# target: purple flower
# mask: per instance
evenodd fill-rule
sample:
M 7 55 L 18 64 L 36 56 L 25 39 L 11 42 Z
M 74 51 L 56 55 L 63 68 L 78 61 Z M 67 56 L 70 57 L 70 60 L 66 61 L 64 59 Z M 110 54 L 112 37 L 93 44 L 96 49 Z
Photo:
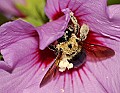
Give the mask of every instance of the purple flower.
M 12 22 L 8 22 L 0 27 L 0 51 L 3 56 L 4 60 L 0 62 L 0 93 L 48 93 L 46 92 L 55 93 L 120 93 L 120 74 L 119 76 L 120 70 L 119 61 L 120 61 L 118 57 L 120 56 L 119 52 L 120 40 L 120 20 L 119 13 L 120 5 L 114 5 L 107 7 L 106 0 L 47 0 L 47 5 L 46 3 L 45 11 L 47 15 L 51 21 L 44 25 L 40 27 L 35 28 L 30 24 L 21 20 L 17 20 Z M 110 48 L 114 50 L 115 54 L 114 56 L 105 60 L 98 62 L 91 62 L 88 59 L 84 65 L 76 69 L 74 69 L 64 72 L 59 75 L 53 80 L 40 89 L 39 85 L 42 79 L 49 68 L 54 61 L 55 57 L 54 52 L 48 49 L 48 45 L 61 37 L 68 26 L 68 23 L 71 21 L 70 14 L 72 11 L 80 26 L 86 23 L 89 27 L 90 31 L 86 40 L 92 43 L 97 44 L 101 44 Z
M 25 0 L 0 0 L 0 11 L 6 15 L 7 17 L 16 16 L 22 17 L 25 15 L 23 15 L 21 11 L 20 13 L 20 11 L 16 6 L 17 3 L 24 4 L 25 4 Z

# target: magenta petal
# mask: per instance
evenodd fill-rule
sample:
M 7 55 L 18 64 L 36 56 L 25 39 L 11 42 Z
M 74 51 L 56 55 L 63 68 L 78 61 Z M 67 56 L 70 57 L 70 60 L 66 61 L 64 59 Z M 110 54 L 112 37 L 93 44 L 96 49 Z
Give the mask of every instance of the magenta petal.
M 63 9 L 69 8 L 70 10 L 73 10 L 74 7 L 73 6 L 75 6 L 75 8 L 78 8 L 81 4 L 80 3 L 85 2 L 85 0 L 78 1 L 78 0 L 47 0 L 46 7 L 45 7 L 45 12 L 46 12 L 46 14 L 49 17 L 49 19 L 54 19 L 54 16 L 58 16 L 55 14 L 62 13 L 62 11 Z M 77 6 L 77 7 L 76 7 Z M 59 15 L 58 15 L 59 16 Z
M 115 55 L 111 58 L 108 59 L 101 62 L 94 63 L 88 62 L 87 62 L 86 66 L 89 70 L 96 78 L 101 84 L 101 86 L 103 86 L 107 92 L 108 93 L 119 93 L 120 91 L 120 87 L 119 89 L 120 83 L 120 73 L 119 75 L 120 71 L 120 58 L 119 60 L 120 54 L 120 50 L 119 45 L 120 47 L 120 42 L 114 41 L 116 40 L 111 40 L 110 38 L 106 38 L 101 41 L 107 46 L 111 48 L 115 51 Z
M 118 25 L 120 28 L 120 22 L 119 24 L 120 20 L 120 15 L 119 17 L 120 13 L 120 5 L 111 5 L 109 6 L 108 7 L 109 19 L 112 23 L 113 21 L 114 26 L 115 24 L 117 28 Z
M 12 67 L 5 62 L 4 61 L 0 61 L 0 69 L 3 69 L 9 72 L 13 71 L 12 70 Z
M 66 15 L 61 17 L 61 18 L 58 19 L 54 21 L 49 22 L 42 26 L 37 28 L 37 31 L 40 37 L 40 49 L 42 49 L 42 50 L 46 48 L 48 45 L 62 36 L 63 36 L 65 30 L 67 26 L 70 19 L 69 13 L 70 11 L 66 9 L 67 10 L 63 10 L 63 11 Z M 66 12 L 67 11 L 69 12 Z
M 108 6 L 109 17 L 112 19 L 119 19 L 120 21 L 120 5 L 110 5 L 112 6 Z
M 0 69 L 0 93 L 8 93 L 9 90 L 9 93 L 23 93 L 23 90 L 27 87 L 28 83 L 32 80 L 32 78 L 36 77 L 35 78 L 38 76 L 40 76 L 40 74 L 42 71 L 43 70 L 39 69 L 39 64 L 33 65 L 35 61 L 31 60 L 31 63 L 26 63 L 28 64 L 23 65 L 20 67 L 15 69 L 12 73 L 8 73 Z M 36 81 L 35 81 L 31 83 L 36 83 Z M 36 59 L 38 57 L 37 55 Z M 33 57 L 35 56 L 34 54 Z
M 2 49 L 10 45 L 15 42 L 24 38 L 31 37 L 31 36 L 35 36 L 36 32 L 35 33 L 35 28 L 30 24 L 21 20 L 15 20 L 17 21 L 10 22 L 3 24 L 0 28 L 0 49 Z
M 53 16 L 59 11 L 60 11 L 59 8 L 59 0 L 47 0 L 46 6 L 45 9 L 46 15 L 50 18 L 48 19 L 52 19 Z
M 17 8 L 15 6 L 16 3 L 23 4 L 25 3 L 25 0 L 0 0 L 0 11 L 2 11 L 5 15 L 9 17 L 10 16 L 20 16 L 21 14 Z
M 37 52 L 39 47 L 38 46 L 38 41 L 37 43 L 38 39 L 36 38 L 31 37 L 29 38 L 20 40 L 10 45 L 6 48 L 2 50 L 1 51 L 2 56 L 3 54 L 4 61 L 8 64 L 13 68 L 17 66 L 20 66 L 29 62 L 31 60 L 27 61 L 26 59 L 31 59 L 32 60 L 30 56 L 31 54 L 31 56 L 36 52 Z
M 6 67 L 4 68 L 0 68 L 0 93 L 23 93 L 23 90 L 30 86 L 31 86 L 37 83 L 39 88 L 40 80 L 41 80 L 43 76 L 43 72 L 45 73 L 47 69 L 45 69 L 45 64 L 44 66 L 43 62 L 47 62 L 44 60 L 46 60 L 42 54 L 39 49 L 38 43 L 38 39 L 34 37 L 30 37 L 18 41 L 13 44 L 12 44 L 3 50 L 2 49 L 2 54 L 5 61 L 8 64 L 12 67 L 14 68 L 11 74 L 6 71 Z M 48 56 L 47 59 L 49 58 Z M 44 68 L 45 70 L 43 71 Z
M 62 9 L 64 9 L 68 8 L 73 11 L 77 13 L 78 15 L 82 15 L 86 14 L 85 11 L 93 11 L 90 13 L 94 13 L 98 12 L 97 14 L 101 16 L 103 16 L 103 14 L 104 14 L 106 10 L 105 10 L 107 2 L 106 0 L 99 0 L 101 1 L 95 0 L 91 0 L 93 1 L 87 0 L 47 0 L 47 5 L 46 3 L 45 11 L 47 15 L 50 19 L 52 19 L 54 15 L 60 12 L 61 12 Z
M 99 3 L 98 2 L 99 6 L 95 7 L 97 3 L 97 1 L 95 5 L 95 3 L 88 3 L 87 5 L 87 3 L 82 6 L 85 7 L 85 6 L 87 7 L 82 9 L 84 10 L 82 12 L 78 12 L 81 10 L 78 9 L 76 13 L 76 16 L 78 16 L 78 19 L 83 20 L 83 23 L 85 23 L 89 26 L 90 30 L 95 32 L 106 36 L 110 36 L 112 39 L 116 39 L 116 40 L 120 41 L 120 25 L 119 20 L 120 20 L 118 16 L 115 20 L 115 18 L 108 18 L 113 16 L 111 15 L 113 14 L 108 14 L 111 12 L 107 10 L 109 9 L 103 5 Z M 117 15 L 117 10 L 116 13 Z M 86 6 L 88 5 L 88 7 Z M 90 7 L 91 6 L 93 7 Z M 118 13 L 119 15 L 119 12 Z M 82 13 L 84 14 L 81 14 Z
M 107 74 L 106 75 L 106 76 L 110 74 L 106 73 L 105 74 L 103 70 L 103 72 L 104 74 L 99 73 L 96 67 L 96 73 L 97 73 L 101 74 L 101 76 L 99 79 L 97 78 L 99 77 L 94 76 L 94 71 L 92 72 L 86 67 L 83 68 L 83 69 L 76 71 L 73 72 L 71 76 L 71 74 L 67 74 L 63 76 L 59 76 L 61 77 L 55 79 L 55 80 L 50 82 L 50 83 L 45 86 L 41 88 L 38 87 L 39 83 L 34 84 L 28 87 L 24 90 L 24 93 L 33 93 L 33 92 L 37 93 L 42 92 L 40 93 L 45 93 L 51 91 L 51 93 L 81 93 L 79 92 L 84 93 L 98 93 L 99 90 L 99 93 L 119 93 L 119 88 L 117 89 L 114 88 L 117 86 L 119 87 L 119 81 L 115 87 L 114 85 L 112 84 L 118 80 L 113 80 L 111 83 L 111 80 L 106 79 L 108 78 L 102 75 Z M 108 84 L 108 85 L 104 85 L 103 82 L 107 84 Z M 93 65 L 91 65 L 91 68 L 95 66 Z M 103 77 L 102 76 L 105 77 L 105 78 L 102 78 Z M 99 80 L 100 78 L 102 79 L 100 80 Z M 107 86 L 109 85 L 109 87 Z M 110 88 L 112 89 L 109 89 Z
M 14 8 L 13 3 L 11 0 L 0 0 L 0 10 L 3 12 L 7 14 L 10 13 L 12 15 L 18 15 L 19 14 L 17 10 Z
M 3 55 L 5 62 L 12 66 L 12 69 L 14 66 L 14 71 L 13 69 L 12 73 L 9 73 L 3 70 L 6 70 L 6 68 L 0 68 L 0 93 L 8 93 L 9 90 L 9 93 L 22 93 L 23 90 L 32 79 L 36 75 L 40 75 L 40 74 L 42 71 L 42 65 L 40 70 L 40 66 L 39 59 L 40 57 L 38 43 L 36 39 L 37 38 L 30 37 L 32 38 L 28 38 L 26 39 L 20 40 L 17 42 L 11 45 L 2 51 L 4 52 Z M 37 81 L 32 82 L 34 83 Z M 7 54 L 4 54 L 5 53 Z

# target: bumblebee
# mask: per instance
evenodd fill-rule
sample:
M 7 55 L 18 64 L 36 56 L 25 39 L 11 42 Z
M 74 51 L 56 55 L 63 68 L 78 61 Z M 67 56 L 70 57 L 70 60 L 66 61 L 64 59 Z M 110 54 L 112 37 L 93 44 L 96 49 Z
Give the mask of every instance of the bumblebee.
M 114 50 L 113 50 L 110 48 L 103 46 L 92 44 L 90 44 L 86 42 L 85 41 L 89 32 L 89 28 L 88 25 L 84 24 L 80 26 L 78 23 L 76 18 L 72 12 L 70 14 L 70 21 L 67 28 L 66 29 L 64 35 L 60 38 L 54 42 L 50 45 L 49 44 L 49 48 L 55 52 L 56 56 L 56 58 L 54 62 L 45 75 L 42 80 L 40 84 L 40 87 L 44 86 L 46 84 L 56 76 L 58 71 L 60 72 L 64 72 L 67 69 L 71 69 L 80 67 L 81 65 L 85 63 L 87 54 L 87 51 L 92 51 L 92 52 L 94 56 L 95 57 L 99 59 L 100 58 L 108 58 L 114 55 Z

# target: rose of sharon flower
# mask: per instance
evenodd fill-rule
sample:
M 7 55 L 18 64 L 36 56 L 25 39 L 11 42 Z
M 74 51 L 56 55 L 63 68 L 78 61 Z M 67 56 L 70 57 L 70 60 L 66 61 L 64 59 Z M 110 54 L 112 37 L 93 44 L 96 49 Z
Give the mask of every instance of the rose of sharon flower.
M 16 4 L 19 4 L 17 3 L 21 4 L 25 4 L 25 0 L 0 0 L 0 11 L 6 15 L 7 17 L 16 16 L 23 17 L 24 16 L 20 10 L 16 7 Z
M 45 11 L 47 15 L 51 21 L 44 25 L 40 27 L 36 28 L 28 23 L 21 20 L 18 20 L 11 22 L 5 24 L 0 27 L 0 49 L 4 59 L 3 61 L 0 61 L 0 93 L 49 93 L 47 92 L 54 93 L 120 93 L 120 68 L 119 64 L 120 61 L 118 57 L 120 56 L 119 52 L 120 40 L 120 22 L 119 11 L 120 7 L 119 5 L 115 5 L 107 7 L 106 0 L 47 0 L 47 5 L 46 3 Z M 57 76 L 56 78 L 47 84 L 40 88 L 39 86 L 42 79 L 47 71 L 50 67 L 54 61 L 55 57 L 54 52 L 48 49 L 48 45 L 55 41 L 63 35 L 65 30 L 67 27 L 70 20 L 70 12 L 72 11 L 80 26 L 83 24 L 87 24 L 90 30 L 86 41 L 96 44 L 101 44 L 110 48 L 114 50 L 115 54 L 114 56 L 105 60 L 101 60 L 100 62 L 92 62 L 86 59 L 84 65 L 76 69 L 66 71 Z

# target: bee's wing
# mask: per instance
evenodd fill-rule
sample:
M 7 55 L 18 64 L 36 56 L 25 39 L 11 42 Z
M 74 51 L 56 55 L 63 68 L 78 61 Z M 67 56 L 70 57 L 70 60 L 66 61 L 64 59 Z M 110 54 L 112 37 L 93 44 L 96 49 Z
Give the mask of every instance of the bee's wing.
M 98 61 L 103 60 L 104 60 L 111 57 L 115 55 L 115 54 L 114 50 L 108 47 L 100 45 L 92 44 L 86 42 L 82 42 L 84 43 L 81 43 L 83 47 L 86 51 L 87 55 L 91 58 L 98 60 Z
M 58 66 L 60 61 L 61 55 L 61 53 L 59 53 L 58 56 L 57 56 L 55 61 L 49 69 L 43 78 L 40 84 L 40 87 L 44 86 L 46 84 L 52 80 L 56 75 L 58 71 Z

